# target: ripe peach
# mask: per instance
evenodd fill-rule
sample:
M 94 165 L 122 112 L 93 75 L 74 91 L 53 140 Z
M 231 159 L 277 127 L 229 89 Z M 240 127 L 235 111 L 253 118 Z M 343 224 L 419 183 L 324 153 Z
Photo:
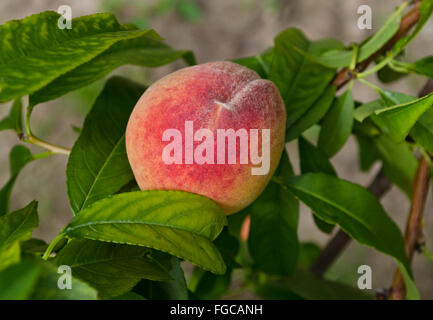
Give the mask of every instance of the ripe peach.
M 126 132 L 126 146 L 128 158 L 138 185 L 143 190 L 179 190 L 200 194 L 215 200 L 226 214 L 234 213 L 246 207 L 258 197 L 269 181 L 280 159 L 284 145 L 286 114 L 283 102 L 276 86 L 270 81 L 261 79 L 254 71 L 231 62 L 213 62 L 185 68 L 168 75 L 151 85 L 136 104 L 129 120 Z M 230 129 L 240 136 L 234 135 L 234 144 L 230 145 L 230 137 L 226 139 L 223 134 Z M 263 157 L 262 169 L 257 169 L 257 155 Z M 163 156 L 173 156 L 174 152 L 179 156 L 167 163 Z M 174 146 L 167 152 L 168 145 L 179 142 L 183 145 L 178 147 Z M 175 135 L 167 135 L 174 130 L 181 135 L 177 141 Z M 266 151 L 270 159 L 266 166 L 264 158 Z M 241 138 L 242 133 L 250 133 L 245 140 Z M 188 132 L 193 125 L 194 130 L 202 129 L 195 133 Z M 257 150 L 256 155 L 254 163 L 254 146 Z M 249 156 L 245 149 L 250 147 Z

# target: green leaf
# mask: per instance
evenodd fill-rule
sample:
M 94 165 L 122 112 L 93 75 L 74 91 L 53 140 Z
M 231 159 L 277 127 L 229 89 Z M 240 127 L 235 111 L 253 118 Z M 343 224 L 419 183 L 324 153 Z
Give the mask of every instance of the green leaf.
M 299 246 L 297 232 L 299 208 L 298 201 L 288 192 L 282 188 L 276 183 L 271 181 L 263 192 L 259 197 L 247 210 L 250 214 L 251 218 L 250 230 L 248 240 L 248 248 L 254 263 L 255 267 L 269 274 L 282 275 L 288 275 L 292 273 L 296 266 L 299 250 Z M 285 151 L 275 174 L 288 178 L 293 175 L 293 170 L 289 161 L 288 155 Z
M 273 57 L 273 48 L 271 47 L 261 54 L 256 56 L 247 57 L 231 60 L 236 63 L 249 68 L 257 72 L 261 78 L 267 79 L 269 76 L 269 72 Z
M 308 129 L 313 125 L 319 122 L 322 118 L 327 112 L 331 106 L 336 94 L 336 88 L 334 85 L 330 85 L 318 99 L 314 103 L 293 125 L 289 127 L 286 133 L 286 141 L 290 141 L 296 138 L 303 132 Z
M 298 263 L 301 268 L 309 268 L 316 260 L 320 254 L 322 250 L 318 245 L 312 242 L 305 242 L 300 244 L 300 250 L 299 259 Z
M 317 148 L 312 144 L 304 138 L 301 135 L 298 140 L 299 153 L 300 161 L 301 173 L 308 173 L 321 172 L 335 176 L 337 176 L 336 172 L 326 155 L 321 152 L 321 150 Z M 315 215 L 312 215 L 317 227 L 322 231 L 329 234 L 334 229 L 334 225 L 327 223 L 319 218 Z
M 148 279 L 161 281 L 171 279 L 168 273 L 143 256 L 150 254 L 150 250 L 143 247 L 109 243 L 84 239 L 73 239 L 57 254 L 54 262 L 58 265 L 69 265 L 72 269 L 72 274 L 79 279 L 87 283 L 98 291 L 102 298 L 106 298 L 120 295 L 130 290 L 142 279 Z
M 33 160 L 32 154 L 30 152 L 25 146 L 18 145 L 13 147 L 9 155 L 10 175 L 9 179 L 4 186 L 0 190 L 0 217 L 6 214 L 9 210 L 9 205 L 12 189 L 19 174 L 26 164 Z
M 9 115 L 0 121 L 0 131 L 9 129 L 14 130 L 19 134 L 22 133 L 22 107 L 21 98 L 20 100 L 19 98 L 15 100 L 13 104 Z
M 376 73 L 377 77 L 381 82 L 386 84 L 391 83 L 400 79 L 408 75 L 408 73 L 396 71 L 388 65 L 387 65 L 381 69 Z
M 389 180 L 395 184 L 406 193 L 409 198 L 412 196 L 412 182 L 418 166 L 418 162 L 412 151 L 410 149 L 407 143 L 403 142 L 399 143 L 395 143 L 390 137 L 385 134 L 383 134 L 373 140 L 373 142 L 383 162 L 384 171 Z
M 230 285 L 231 281 L 232 273 L 232 269 L 228 268 L 225 274 L 221 275 L 216 275 L 205 271 L 199 268 L 194 268 L 191 277 L 189 288 L 194 294 L 196 296 L 202 300 L 214 300 L 220 298 L 228 289 Z
M 40 271 L 36 263 L 33 259 L 25 259 L 18 264 L 12 265 L 5 269 L 0 272 L 0 300 L 22 300 L 28 298 L 32 291 L 37 281 Z
M 269 79 L 273 81 L 277 86 L 285 103 L 287 114 L 287 127 L 290 128 L 313 104 L 322 94 L 325 90 L 335 74 L 335 68 L 328 68 L 314 62 L 307 55 L 317 55 L 326 51 L 341 47 L 341 43 L 331 39 L 326 39 L 319 41 L 311 42 L 297 29 L 290 28 L 282 32 L 275 38 L 274 57 L 270 68 Z
M 388 216 L 378 200 L 374 195 L 364 188 L 360 186 L 347 181 L 341 180 L 332 176 L 320 173 L 309 173 L 300 176 L 294 177 L 284 180 L 284 185 L 317 214 L 324 221 L 337 224 L 349 235 L 361 244 L 364 244 L 393 257 L 397 261 L 411 274 L 409 261 L 405 252 L 402 235 L 399 229 L 392 219 Z
M 420 17 L 416 26 L 414 30 L 410 34 L 400 38 L 394 46 L 392 50 L 393 55 L 395 56 L 399 54 L 416 36 L 422 29 L 426 23 L 429 19 L 433 12 L 433 0 L 423 0 L 420 4 L 419 9 L 418 9 L 420 13 Z
M 25 253 L 30 253 L 34 254 L 41 255 L 44 253 L 48 246 L 46 242 L 44 240 L 33 238 L 30 239 L 22 242 L 21 245 L 21 250 Z
M 431 154 L 433 154 L 433 108 L 430 108 L 420 117 L 410 132 L 410 136 L 418 143 L 427 151 Z
M 395 12 L 387 19 L 382 27 L 370 38 L 360 47 L 358 56 L 357 61 L 360 62 L 366 59 L 376 52 L 386 44 L 394 35 L 398 31 L 400 26 L 401 16 L 403 11 L 408 3 L 404 2 L 403 4 L 399 6 Z
M 37 202 L 33 201 L 32 202 L 22 209 L 21 209 L 0 217 L 0 250 L 1 250 L 11 245 L 15 242 L 30 239 L 33 229 L 38 226 Z
M 127 64 L 148 67 L 158 67 L 172 62 L 189 54 L 189 51 L 177 51 L 172 49 L 161 41 L 157 40 L 153 37 L 148 37 L 144 36 L 139 38 L 120 41 L 102 53 L 91 60 L 60 76 L 46 86 L 34 93 L 30 97 L 30 104 L 34 105 L 57 98 L 69 92 L 80 88 L 90 84 L 110 73 L 114 69 Z
M 142 281 L 134 288 L 134 292 L 138 293 L 146 298 L 158 300 L 185 300 L 189 298 L 187 286 L 183 271 L 178 258 L 159 252 L 159 257 L 155 257 L 154 261 L 158 261 L 162 267 L 169 273 L 173 280 L 167 281 Z
M 145 88 L 139 85 L 119 77 L 112 77 L 107 83 L 87 116 L 81 133 L 73 147 L 68 161 L 66 173 L 67 181 L 67 191 L 72 210 L 76 214 L 92 203 L 116 192 L 129 182 L 134 179 L 126 154 L 125 139 L 124 135 L 129 117 L 135 105 Z
M 318 146 L 329 158 L 339 151 L 348 139 L 351 133 L 353 122 L 354 103 L 350 89 L 348 89 L 339 97 L 337 99 L 335 103 L 322 120 L 322 126 L 319 137 Z
M 308 271 L 299 269 L 289 278 L 281 281 L 284 286 L 302 298 L 309 300 L 373 300 L 374 296 L 359 289 L 345 284 L 320 278 Z
M 353 58 L 355 50 L 338 49 L 334 49 L 336 50 L 331 50 L 324 53 L 319 56 L 312 57 L 313 61 L 317 62 L 324 66 L 332 68 L 340 68 L 349 66 Z
M 375 147 L 373 140 L 369 137 L 361 135 L 357 135 L 354 137 L 356 137 L 359 147 L 359 159 L 360 167 L 361 171 L 368 171 L 376 161 L 380 159 L 378 152 Z
M 215 241 L 215 244 L 220 251 L 227 266 L 226 274 L 220 275 L 216 275 L 196 267 L 193 270 L 188 286 L 189 290 L 191 290 L 195 296 L 201 299 L 218 299 L 227 291 L 230 285 L 232 276 L 232 272 L 234 268 L 239 267 L 235 260 L 239 250 L 239 241 L 237 238 L 230 234 L 227 228 L 225 228 Z
M 225 273 L 225 265 L 220 254 L 211 241 L 215 239 L 226 223 L 226 217 L 216 203 L 209 199 L 195 194 L 177 191 L 159 191 L 153 190 L 118 194 L 96 202 L 74 217 L 64 230 L 63 235 L 74 238 L 84 238 L 102 241 L 144 246 L 167 252 L 178 257 L 192 262 L 204 269 L 219 274 Z
M 26 164 L 33 160 L 33 158 L 28 148 L 22 145 L 18 145 L 13 147 L 11 151 L 9 156 L 10 166 L 10 177 L 6 184 L 0 189 L 0 217 L 6 214 L 9 210 L 10 194 L 11 196 L 12 189 L 19 174 Z
M 301 135 L 298 140 L 299 152 L 301 172 L 306 173 L 323 172 L 334 176 L 338 176 L 336 172 L 329 160 L 323 152 L 303 137 Z
M 58 272 L 58 268 L 54 264 L 38 259 L 35 267 L 39 270 L 39 276 L 29 297 L 27 298 L 30 300 L 97 300 L 97 294 L 96 290 L 85 283 L 75 278 L 74 273 L 72 273 L 71 284 L 71 289 L 59 289 L 58 282 L 63 274 Z
M 161 39 L 153 30 L 133 30 L 129 27 L 120 25 L 112 14 L 104 13 L 80 17 L 72 20 L 73 29 L 59 29 L 58 24 L 59 14 L 52 11 L 47 11 L 19 20 L 12 20 L 0 26 L 0 38 L 2 42 L 0 49 L 0 102 L 8 101 L 34 92 L 47 85 L 60 76 L 89 61 L 105 51 L 115 44 L 122 40 L 131 39 L 147 36 L 156 39 Z
M 429 56 L 429 57 L 424 58 L 415 62 L 411 69 L 413 71 L 420 74 L 433 78 L 433 56 Z
M 375 111 L 377 118 L 382 124 L 386 126 L 391 137 L 392 137 L 397 141 L 403 141 L 420 116 L 432 106 L 433 102 L 433 93 L 432 93 L 421 98 L 408 102 L 386 107 Z
M 19 241 L 12 243 L 9 247 L 5 247 L 0 250 L 0 271 L 6 268 L 11 265 L 18 263 L 20 260 L 21 254 L 20 245 Z
M 355 110 L 353 114 L 354 119 L 355 119 L 360 122 L 362 122 L 373 114 L 378 110 L 382 109 L 385 107 L 385 103 L 381 100 L 374 100 L 361 105 L 357 108 Z

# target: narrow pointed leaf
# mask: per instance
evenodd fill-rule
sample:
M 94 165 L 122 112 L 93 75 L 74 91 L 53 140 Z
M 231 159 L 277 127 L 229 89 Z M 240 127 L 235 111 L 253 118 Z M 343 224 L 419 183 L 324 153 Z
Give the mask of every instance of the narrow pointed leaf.
M 282 275 L 290 275 L 295 269 L 299 251 L 299 244 L 297 234 L 299 204 L 297 200 L 286 190 L 276 183 L 271 181 L 264 191 L 254 203 L 245 210 L 250 213 L 251 219 L 251 223 L 248 241 L 248 247 L 255 267 L 269 274 Z M 286 152 L 284 152 L 279 166 L 275 174 L 288 178 L 294 174 Z
M 330 108 L 335 97 L 336 89 L 335 85 L 330 85 L 312 106 L 292 125 L 287 129 L 286 136 L 286 141 L 290 141 L 296 138 L 303 132 L 308 129 L 312 126 L 320 121 Z
M 33 201 L 32 202 L 22 209 L 21 209 L 0 217 L 0 250 L 1 250 L 9 246 L 15 242 L 30 239 L 33 229 L 38 226 L 37 202 Z
M 380 122 L 387 127 L 389 134 L 397 141 L 403 141 L 420 116 L 430 108 L 433 104 L 433 93 L 412 101 L 383 108 L 375 111 L 375 113 Z
M 369 39 L 360 47 L 357 61 L 360 62 L 364 60 L 369 57 L 377 51 L 392 38 L 393 35 L 399 30 L 402 12 L 407 5 L 407 3 L 404 3 L 391 15 L 380 29 Z
M 354 101 L 353 100 L 351 90 L 349 89 L 342 94 L 335 102 L 323 119 L 318 142 L 318 147 L 329 157 L 330 157 L 337 153 L 343 146 L 349 137 L 351 133 L 353 122 Z

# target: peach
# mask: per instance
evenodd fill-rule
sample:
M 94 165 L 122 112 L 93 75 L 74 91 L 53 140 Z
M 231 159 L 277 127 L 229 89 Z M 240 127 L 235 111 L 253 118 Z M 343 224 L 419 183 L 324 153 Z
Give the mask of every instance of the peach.
M 126 148 L 129 161 L 140 190 L 180 190 L 202 195 L 214 200 L 227 215 L 241 210 L 254 201 L 265 188 L 277 166 L 283 150 L 286 119 L 284 104 L 276 86 L 270 81 L 261 79 L 256 72 L 232 62 L 213 62 L 185 68 L 168 75 L 152 84 L 139 99 L 130 117 L 126 131 Z M 258 169 L 260 154 L 262 158 L 262 168 Z M 265 158 L 266 152 L 269 157 L 268 165 Z M 165 156 L 173 157 L 167 163 Z

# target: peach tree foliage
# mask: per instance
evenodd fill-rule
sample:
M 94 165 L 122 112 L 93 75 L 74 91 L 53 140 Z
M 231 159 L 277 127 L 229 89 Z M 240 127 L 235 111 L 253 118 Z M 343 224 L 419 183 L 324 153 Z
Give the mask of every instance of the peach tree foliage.
M 401 231 L 374 195 L 362 186 L 340 178 L 329 160 L 345 145 L 351 134 L 359 141 L 360 169 L 368 172 L 375 162 L 381 162 L 387 178 L 410 197 L 417 161 L 414 151 L 433 153 L 433 94 L 418 98 L 382 89 L 364 79 L 374 73 L 382 82 L 390 82 L 411 73 L 433 78 L 433 56 L 427 57 L 413 63 L 403 60 L 401 53 L 422 28 L 433 12 L 433 0 L 422 1 L 419 24 L 385 53 L 376 58 L 375 65 L 353 77 L 348 86 L 340 90 L 332 81 L 341 67 L 355 72 L 355 66 L 370 58 L 396 34 L 407 3 L 397 8 L 376 33 L 362 43 L 346 45 L 335 39 L 310 40 L 300 29 L 290 28 L 275 36 L 273 47 L 255 56 L 231 60 L 254 70 L 263 78 L 273 81 L 279 89 L 287 111 L 286 141 L 298 140 L 301 174 L 295 176 L 288 153 L 284 153 L 272 180 L 261 195 L 246 209 L 227 217 L 212 200 L 198 195 L 177 191 L 139 191 L 127 159 L 124 142 L 126 125 L 131 111 L 146 87 L 122 77 L 109 77 L 86 117 L 71 151 L 45 142 L 35 136 L 30 127 L 31 111 L 40 104 L 57 98 L 105 77 L 117 67 L 128 64 L 146 67 L 157 67 L 182 59 L 186 65 L 195 65 L 193 52 L 171 49 L 154 30 L 140 30 L 132 24 L 120 24 L 113 15 L 104 13 L 76 18 L 72 22 L 74 28 L 61 30 L 57 27 L 58 13 L 44 12 L 19 20 L 10 21 L 0 26 L 0 103 L 10 102 L 10 114 L 0 121 L 0 130 L 14 130 L 22 141 L 42 147 L 49 151 L 33 154 L 22 144 L 13 147 L 10 153 L 10 178 L 0 190 L 0 298 L 19 299 L 116 299 L 216 299 L 228 292 L 233 271 L 239 269 L 245 274 L 245 287 L 265 298 L 314 299 L 372 299 L 371 295 L 349 285 L 317 278 L 308 269 L 321 250 L 316 244 L 300 242 L 297 235 L 299 201 L 311 208 L 319 232 L 331 233 L 337 225 L 356 241 L 392 257 L 404 275 L 408 298 L 419 298 L 405 250 Z M 32 230 L 38 226 L 37 202 L 33 201 L 21 209 L 11 212 L 9 202 L 14 183 L 25 165 L 57 153 L 68 155 L 67 192 L 73 217 L 50 244 L 32 237 Z M 352 96 L 352 85 L 355 80 L 377 91 L 377 99 L 366 103 L 359 102 Z M 74 290 L 57 290 L 57 265 L 71 265 Z M 252 220 L 247 242 L 240 238 L 241 225 L 248 214 Z M 180 261 L 189 261 L 196 265 L 187 284 Z M 316 129 L 321 129 L 317 139 L 310 138 Z M 159 214 L 152 214 L 156 205 Z

